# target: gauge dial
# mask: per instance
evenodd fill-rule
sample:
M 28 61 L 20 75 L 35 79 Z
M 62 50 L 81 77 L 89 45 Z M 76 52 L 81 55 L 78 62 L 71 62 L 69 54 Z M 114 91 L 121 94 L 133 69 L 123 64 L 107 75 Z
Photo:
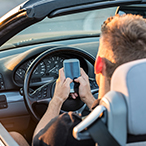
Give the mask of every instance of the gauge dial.
M 27 62 L 26 63 L 26 71 L 30 65 L 33 61 L 33 59 L 32 59 Z
M 37 75 L 42 76 L 44 75 L 46 70 L 45 64 L 42 60 L 42 62 L 40 62 L 38 66 L 37 66 L 33 72 L 33 75 Z
M 25 74 L 25 70 L 20 68 L 16 71 L 16 74 L 19 78 L 24 79 Z
M 44 62 L 42 61 L 41 61 L 34 70 L 32 76 L 33 77 L 39 76 L 39 77 L 44 75 L 46 71 L 46 67 Z M 30 60 L 29 60 L 26 65 L 26 69 L 28 69 L 28 68 L 32 62 L 33 60 L 34 59 Z
M 65 60 L 61 57 L 55 56 L 48 58 L 47 63 L 47 74 L 53 74 L 51 73 L 56 74 L 58 75 L 59 69 L 63 67 L 63 60 Z

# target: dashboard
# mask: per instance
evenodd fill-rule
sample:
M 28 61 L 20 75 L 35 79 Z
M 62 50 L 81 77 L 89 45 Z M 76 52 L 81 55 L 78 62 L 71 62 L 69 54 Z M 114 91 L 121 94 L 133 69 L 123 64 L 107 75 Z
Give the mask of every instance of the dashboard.
M 1 87 L 0 89 L 0 93 L 12 91 L 19 91 L 23 86 L 24 78 L 28 68 L 35 58 L 47 50 L 52 49 L 59 46 L 66 46 L 78 48 L 78 49 L 83 50 L 89 53 L 93 56 L 96 57 L 97 51 L 98 51 L 99 41 L 99 37 L 90 37 L 92 38 L 75 39 L 60 41 L 49 43 L 38 44 L 34 45 L 30 45 L 2 51 L 0 53 L 0 77 L 1 81 L 0 83 Z M 61 51 L 58 53 L 56 53 L 50 56 L 46 56 L 36 67 L 33 73 L 30 81 L 30 85 L 33 86 L 39 86 L 49 81 L 51 81 L 58 78 L 58 70 L 63 67 L 63 60 L 65 59 L 76 58 L 80 60 L 80 65 L 91 78 L 94 78 L 94 66 L 90 63 L 83 57 L 78 54 L 71 53 L 67 52 L 63 53 Z

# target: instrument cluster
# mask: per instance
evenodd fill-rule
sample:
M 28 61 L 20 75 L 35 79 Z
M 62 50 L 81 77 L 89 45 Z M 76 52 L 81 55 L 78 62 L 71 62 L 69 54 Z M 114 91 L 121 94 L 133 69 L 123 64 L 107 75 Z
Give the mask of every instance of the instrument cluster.
M 30 80 L 31 84 L 36 85 L 40 84 L 44 84 L 46 82 L 53 81 L 53 80 L 58 78 L 58 75 L 59 69 L 63 67 L 63 62 L 65 58 L 64 57 L 56 56 L 50 56 L 52 57 L 48 57 L 42 60 L 37 66 L 34 70 Z M 14 76 L 15 82 L 19 85 L 23 85 L 25 74 L 29 66 L 30 66 L 34 59 L 31 59 L 21 65 L 16 71 Z

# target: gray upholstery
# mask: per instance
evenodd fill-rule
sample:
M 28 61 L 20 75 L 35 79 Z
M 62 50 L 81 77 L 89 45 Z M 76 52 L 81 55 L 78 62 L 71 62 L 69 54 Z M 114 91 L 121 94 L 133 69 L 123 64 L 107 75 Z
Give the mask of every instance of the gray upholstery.
M 142 59 L 140 60 L 139 60 L 127 63 L 117 68 L 112 77 L 111 84 L 111 90 L 117 91 L 123 94 L 124 98 L 125 98 L 128 110 L 128 133 L 136 135 L 142 134 L 146 134 L 146 59 Z
M 107 110 L 107 125 L 108 129 L 111 134 L 118 142 L 121 146 L 124 146 L 126 144 L 127 138 L 127 108 L 123 95 L 121 93 L 114 91 L 110 91 L 104 96 L 100 102 L 100 105 L 103 105 Z

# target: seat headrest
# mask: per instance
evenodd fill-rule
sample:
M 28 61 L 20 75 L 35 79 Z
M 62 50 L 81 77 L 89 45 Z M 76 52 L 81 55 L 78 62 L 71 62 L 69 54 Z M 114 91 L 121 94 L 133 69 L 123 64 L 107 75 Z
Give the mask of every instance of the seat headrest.
M 120 66 L 116 69 L 112 77 L 111 82 L 111 90 L 118 91 L 116 92 L 120 92 L 124 95 L 126 102 L 128 110 L 128 119 L 127 123 L 128 127 L 128 133 L 136 135 L 141 134 L 146 134 L 146 59 L 140 59 L 142 60 L 138 60 L 127 63 Z

